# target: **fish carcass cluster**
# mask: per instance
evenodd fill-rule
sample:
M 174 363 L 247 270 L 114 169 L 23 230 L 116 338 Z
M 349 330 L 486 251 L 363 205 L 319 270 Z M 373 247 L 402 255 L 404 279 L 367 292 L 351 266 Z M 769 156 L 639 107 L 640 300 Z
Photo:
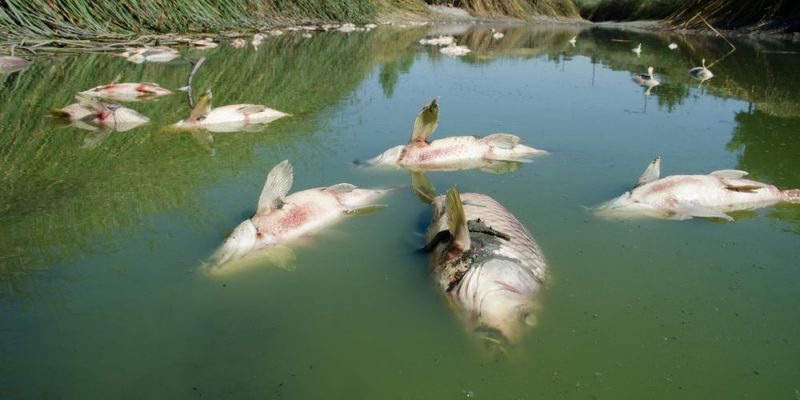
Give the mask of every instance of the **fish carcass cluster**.
M 425 172 L 477 169 L 495 173 L 512 171 L 536 157 L 548 155 L 547 151 L 522 144 L 522 138 L 511 133 L 497 132 L 482 136 L 452 136 L 430 141 L 439 124 L 439 103 L 435 98 L 421 109 L 414 121 L 409 142 L 387 149 L 364 163 L 368 168 L 386 167 L 410 171 L 414 192 L 433 209 L 433 217 L 427 230 L 424 250 L 428 253 L 430 278 L 455 309 L 469 331 L 489 344 L 504 346 L 519 342 L 528 327 L 535 325 L 539 293 L 547 286 L 548 268 L 544 253 L 523 223 L 497 200 L 483 193 L 460 193 L 455 184 L 444 194 L 438 194 L 425 176 Z M 369 214 L 385 206 L 376 202 L 390 192 L 390 188 L 360 188 L 348 182 L 290 192 L 294 181 L 294 170 L 289 160 L 283 160 L 269 171 L 253 215 L 239 223 L 204 264 L 203 270 L 214 276 L 226 275 L 266 261 L 284 266 L 293 264 L 295 259 L 291 245 L 308 238 L 350 216 Z M 661 157 L 656 157 L 630 191 L 595 208 L 597 216 L 615 219 L 646 217 L 679 220 L 696 217 L 734 221 L 728 213 L 768 206 L 781 202 L 800 203 L 800 189 L 782 190 L 768 184 L 746 179 L 747 172 L 736 170 L 718 170 L 705 175 L 684 175 L 660 176 Z M 71 122 L 124 130 L 149 121 L 146 116 L 116 103 L 152 100 L 175 92 L 156 83 L 127 82 L 102 85 L 78 93 L 74 104 L 51 110 L 51 114 Z M 255 103 L 212 107 L 212 90 L 206 89 L 198 98 L 188 117 L 171 126 L 175 128 L 201 128 L 211 131 L 235 131 L 252 124 L 265 124 L 290 115 Z M 135 63 L 167 62 L 181 56 L 176 50 L 163 46 L 127 50 L 120 55 Z M 289 27 L 285 31 L 306 34 L 316 30 L 351 32 L 373 29 L 373 26 L 335 25 Z M 441 46 L 444 54 L 465 55 L 470 50 L 456 45 L 452 36 L 421 39 L 419 44 Z M 633 75 L 632 80 L 649 90 L 660 84 L 650 66 L 647 73 Z M 270 36 L 283 35 L 284 31 L 273 30 L 253 35 L 251 44 L 256 47 Z M 702 61 L 702 66 L 689 71 L 692 76 L 705 81 L 713 76 Z M 210 37 L 189 42 L 197 50 L 218 45 Z M 229 43 L 236 48 L 246 47 L 247 41 L 238 37 Z M 639 56 L 642 47 L 640 43 L 633 51 Z

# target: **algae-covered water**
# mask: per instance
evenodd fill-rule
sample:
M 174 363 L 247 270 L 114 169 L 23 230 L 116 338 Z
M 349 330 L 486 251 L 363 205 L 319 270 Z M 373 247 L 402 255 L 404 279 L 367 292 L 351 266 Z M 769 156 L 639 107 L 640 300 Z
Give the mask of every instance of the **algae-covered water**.
M 791 42 L 734 40 L 737 51 L 715 36 L 684 36 L 558 26 L 381 27 L 371 32 L 292 34 L 268 38 L 260 47 L 183 50 L 183 59 L 164 64 L 136 64 L 102 54 L 39 59 L 26 70 L 0 78 L 0 399 L 276 398 L 305 399 L 619 399 L 800 398 L 800 206 L 781 206 L 738 214 L 736 222 L 640 220 L 625 222 L 596 219 L 588 209 L 629 189 L 654 156 L 663 156 L 662 175 L 704 173 L 720 169 L 746 169 L 751 178 L 786 188 L 800 188 L 800 45 Z M 548 260 L 550 278 L 540 297 L 536 324 L 506 356 L 487 352 L 466 330 L 428 277 L 423 235 L 432 211 L 412 194 L 408 172 L 367 169 L 356 164 L 408 139 L 415 114 L 433 97 L 440 97 L 440 126 L 434 137 L 509 132 L 521 136 L 526 144 L 552 152 L 503 175 L 474 170 L 427 174 L 440 193 L 456 183 L 461 191 L 485 192 L 502 203 L 530 230 Z M 347 182 L 366 187 L 398 187 L 381 201 L 388 207 L 371 215 L 353 217 L 295 246 L 295 267 L 256 266 L 224 277 L 209 277 L 199 267 L 238 223 L 253 214 L 267 171 L 284 158 L 294 163 L 294 190 Z M 294 114 L 253 132 L 189 133 L 166 128 L 190 113 L 184 93 L 127 105 L 151 117 L 151 123 L 125 132 L 92 132 L 64 125 L 44 115 L 48 109 L 72 103 L 75 92 L 110 82 L 157 82 L 172 89 L 185 85 L 194 58 L 209 57 L 195 77 L 195 89 L 213 88 L 215 104 L 257 103 Z M 447 31 L 474 51 L 463 58 L 450 58 L 417 40 Z M 647 94 L 630 77 L 652 65 L 662 84 Z M 716 77 L 700 85 L 686 73 L 705 58 Z M 506 35 L 493 40 L 491 27 Z M 641 57 L 630 50 L 642 42 Z

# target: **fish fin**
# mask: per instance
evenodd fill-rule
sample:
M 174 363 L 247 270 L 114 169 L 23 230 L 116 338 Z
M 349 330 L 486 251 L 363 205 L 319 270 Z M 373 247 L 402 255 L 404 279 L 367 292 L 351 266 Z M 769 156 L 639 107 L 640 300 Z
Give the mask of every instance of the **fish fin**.
M 492 147 L 504 149 L 512 149 L 521 142 L 521 138 L 515 135 L 506 133 L 496 133 L 489 135 L 482 138 L 480 140 L 485 143 Z
M 338 193 L 349 192 L 357 188 L 358 187 L 354 185 L 349 183 L 340 183 L 325 188 L 322 190 L 329 191 L 333 191 Z
M 656 180 L 660 177 L 660 171 L 661 157 L 657 156 L 648 166 L 639 178 L 634 188 Z
M 437 100 L 435 97 L 432 101 L 424 106 L 416 117 L 413 128 L 411 138 L 409 142 L 420 141 L 425 141 L 436 129 L 438 125 L 438 105 Z
M 71 114 L 67 112 L 60 108 L 55 108 L 48 110 L 49 115 L 54 116 L 52 117 L 60 118 L 69 119 Z
M 212 106 L 212 93 L 210 89 L 208 89 L 201 95 L 200 95 L 194 107 L 186 121 L 189 122 L 194 122 L 208 115 L 211 110 Z
M 187 92 L 190 88 L 190 86 L 186 85 L 188 86 L 185 86 L 175 89 L 176 91 Z
M 371 205 L 367 206 L 348 209 L 346 212 L 347 215 L 354 216 L 363 216 L 373 214 L 377 212 L 386 207 L 386 205 L 382 205 Z
M 414 193 L 419 199 L 428 204 L 432 203 L 434 198 L 436 197 L 436 190 L 433 184 L 423 171 L 411 171 L 412 188 Z
M 693 217 L 710 218 L 717 218 L 729 221 L 734 221 L 734 219 L 728 215 L 720 211 L 702 206 L 694 202 L 679 202 L 676 209 L 677 215 L 687 217 L 686 219 Z
M 460 196 L 456 186 L 452 186 L 448 192 L 446 198 L 446 207 L 448 229 L 453 237 L 452 246 L 462 251 L 466 251 L 470 249 L 471 245 L 471 240 L 467 226 L 467 222 Z
M 720 178 L 737 179 L 743 178 L 744 176 L 748 175 L 748 172 L 739 170 L 728 169 L 724 170 L 720 170 L 714 171 L 707 175 L 715 176 Z
M 266 213 L 281 206 L 293 183 L 293 169 L 288 160 L 284 160 L 271 169 L 268 175 L 260 196 L 257 209 L 257 214 Z

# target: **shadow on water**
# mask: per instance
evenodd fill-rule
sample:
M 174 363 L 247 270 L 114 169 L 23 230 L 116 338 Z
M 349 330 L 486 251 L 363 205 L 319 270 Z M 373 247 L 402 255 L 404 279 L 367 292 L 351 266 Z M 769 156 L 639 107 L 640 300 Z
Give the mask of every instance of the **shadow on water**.
M 207 55 L 209 59 L 195 78 L 195 88 L 214 88 L 215 104 L 257 103 L 294 114 L 270 125 L 259 133 L 246 132 L 230 134 L 182 133 L 165 127 L 187 116 L 190 110 L 183 92 L 147 103 L 132 103 L 127 105 L 151 117 L 150 123 L 129 131 L 98 134 L 68 127 L 46 115 L 48 110 L 72 103 L 75 92 L 117 80 L 123 82 L 157 82 L 166 87 L 176 88 L 184 85 L 191 67 L 185 60 L 164 65 L 135 65 L 107 55 L 88 55 L 42 59 L 24 72 L 0 76 L 0 183 L 0 255 L 0 298 L 24 296 L 29 290 L 27 276 L 57 264 L 71 262 L 114 245 L 115 232 L 131 228 L 148 215 L 176 210 L 193 210 L 199 206 L 195 198 L 201 181 L 217 181 L 236 171 L 261 168 L 255 147 L 278 153 L 298 140 L 320 130 L 325 121 L 315 117 L 351 93 L 378 64 L 392 65 L 399 56 L 408 65 L 409 45 L 421 37 L 419 30 L 384 30 L 377 32 L 350 35 L 320 34 L 308 39 L 290 35 L 265 41 L 258 49 L 235 49 L 224 44 L 209 53 L 191 50 L 185 55 L 189 59 Z M 332 138 L 315 137 L 315 151 L 325 151 Z M 303 153 L 314 158 L 314 151 Z

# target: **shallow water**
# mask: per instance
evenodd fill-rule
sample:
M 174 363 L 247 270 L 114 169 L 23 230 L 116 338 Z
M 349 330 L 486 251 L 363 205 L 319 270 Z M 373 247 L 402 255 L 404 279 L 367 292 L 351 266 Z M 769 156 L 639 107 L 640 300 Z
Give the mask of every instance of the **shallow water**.
M 800 79 L 796 73 L 799 45 L 781 41 L 736 41 L 734 54 L 722 39 L 568 27 L 496 26 L 506 37 L 493 41 L 489 27 L 383 28 L 367 33 L 318 33 L 308 40 L 293 34 L 268 39 L 258 48 L 184 51 L 184 61 L 139 66 L 101 54 L 40 60 L 25 71 L 0 77 L 0 398 L 401 398 L 406 399 L 523 398 L 797 398 L 800 394 L 800 322 L 797 318 L 800 281 L 800 207 L 784 205 L 739 215 L 734 223 L 646 220 L 618 222 L 596 219 L 585 209 L 625 192 L 657 154 L 663 156 L 663 175 L 744 169 L 755 179 L 786 188 L 800 188 Z M 438 136 L 510 132 L 524 137 L 524 143 L 553 152 L 502 176 L 477 170 L 428 174 L 440 192 L 457 183 L 460 190 L 487 193 L 505 205 L 532 233 L 548 259 L 551 281 L 541 295 L 537 324 L 506 357 L 487 353 L 465 330 L 426 275 L 427 258 L 418 252 L 431 211 L 411 193 L 408 173 L 355 168 L 353 161 L 366 159 L 407 140 L 416 111 L 436 95 L 441 106 Z M 197 268 L 241 220 L 253 214 L 267 170 L 285 158 L 294 163 L 294 190 L 346 182 L 364 186 L 398 186 L 379 213 L 347 220 L 297 246 L 294 270 L 260 266 L 221 278 L 208 277 Z M 184 93 L 129 106 L 153 118 L 151 123 L 126 132 L 98 133 L 61 126 L 44 113 L 72 102 L 73 93 L 113 81 L 155 81 L 166 87 L 183 87 L 191 67 L 185 59 L 209 57 L 195 79 L 195 88 L 213 88 L 215 104 L 260 103 L 293 114 L 256 132 L 192 134 L 165 128 L 189 113 Z M 464 58 L 450 58 L 416 42 L 439 31 L 454 31 L 474 52 Z M 648 95 L 630 79 L 651 64 L 663 83 Z M 685 72 L 704 58 L 717 76 L 699 86 Z M 644 48 L 640 59 L 630 50 L 640 41 Z M 567 41 L 578 34 L 575 48 Z

